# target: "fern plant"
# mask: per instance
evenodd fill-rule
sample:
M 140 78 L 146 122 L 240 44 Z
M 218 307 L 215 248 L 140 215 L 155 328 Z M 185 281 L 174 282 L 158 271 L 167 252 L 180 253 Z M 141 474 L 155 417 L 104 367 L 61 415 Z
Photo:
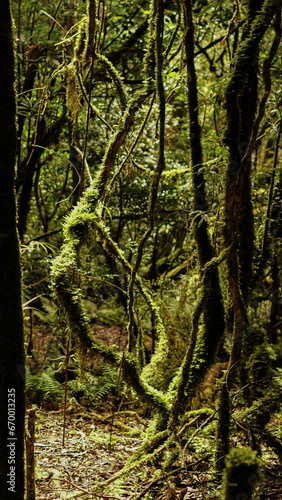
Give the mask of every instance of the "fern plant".
M 81 373 L 78 377 L 73 380 L 69 380 L 67 384 L 68 388 L 67 394 L 69 398 L 74 396 L 80 404 L 84 402 L 91 403 L 99 401 L 117 390 L 117 385 L 119 394 L 122 390 L 122 382 L 117 383 L 118 376 L 116 370 L 112 367 L 107 365 L 103 365 L 99 372 L 94 374 L 88 371 Z M 63 398 L 64 394 L 64 384 L 59 382 L 56 378 L 57 373 L 51 366 L 36 374 L 32 374 L 29 367 L 26 367 L 26 378 L 27 396 L 30 402 L 37 404 L 47 403 L 51 403 L 57 406 Z
M 63 386 L 56 380 L 55 376 L 55 372 L 52 367 L 49 367 L 43 371 L 42 371 L 34 375 L 32 375 L 28 366 L 26 368 L 26 381 L 27 395 L 28 399 L 34 403 L 38 404 L 42 404 L 44 402 L 51 402 L 57 404 L 62 399 L 64 392 Z
M 81 376 L 74 380 L 69 381 L 68 384 L 69 393 L 75 397 L 80 400 L 82 399 L 92 403 L 92 402 L 96 402 L 112 393 L 114 393 L 117 387 L 117 374 L 116 370 L 112 367 L 108 365 L 104 365 L 101 369 L 99 374 L 93 374 L 89 372 L 84 372 Z M 121 390 L 120 383 L 119 384 L 119 391 Z

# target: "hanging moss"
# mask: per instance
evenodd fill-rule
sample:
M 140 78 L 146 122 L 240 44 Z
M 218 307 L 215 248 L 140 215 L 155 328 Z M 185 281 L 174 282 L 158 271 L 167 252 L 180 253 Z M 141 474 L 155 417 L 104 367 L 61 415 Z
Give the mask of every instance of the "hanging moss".
M 78 82 L 76 72 L 77 74 L 77 69 L 75 64 L 73 64 L 68 67 L 66 79 L 66 101 L 67 111 L 68 115 L 75 124 L 77 119 L 77 118 L 82 106 L 81 95 L 80 87 Z
M 74 59 L 77 60 L 81 59 L 83 53 L 85 53 L 86 43 L 85 44 L 86 34 L 87 16 L 85 16 L 81 22 L 80 25 L 76 39 L 76 41 L 74 49 Z
M 80 25 L 76 39 L 74 50 L 74 60 L 84 61 L 88 59 L 93 56 L 95 52 L 95 48 L 94 44 L 96 27 L 96 4 L 95 0 L 89 0 L 87 3 L 87 15 L 83 19 Z
M 228 456 L 226 460 L 226 467 L 224 473 L 222 486 L 223 496 L 223 500 L 238 500 L 239 498 L 243 500 L 250 500 L 253 498 L 253 494 L 258 483 L 263 479 L 260 471 L 261 461 L 256 454 L 251 448 L 233 448 Z

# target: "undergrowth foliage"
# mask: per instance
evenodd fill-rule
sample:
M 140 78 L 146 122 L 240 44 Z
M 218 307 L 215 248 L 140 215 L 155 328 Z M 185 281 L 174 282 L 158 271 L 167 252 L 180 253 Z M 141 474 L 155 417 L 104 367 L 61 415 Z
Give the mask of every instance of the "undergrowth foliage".
M 104 365 L 95 374 L 85 371 L 80 375 L 77 373 L 75 379 L 67 381 L 67 388 L 68 398 L 75 398 L 79 404 L 91 405 L 105 399 L 109 394 L 114 395 L 115 393 L 122 394 L 122 388 L 120 384 L 118 386 L 118 377 L 117 370 L 110 366 Z M 30 370 L 27 366 L 26 379 L 27 394 L 30 402 L 40 405 L 44 403 L 51 404 L 60 408 L 64 397 L 64 387 L 60 376 L 58 376 L 59 371 L 51 367 L 42 370 L 35 374 L 31 374 Z
M 57 403 L 62 400 L 64 392 L 62 384 L 56 380 L 54 370 L 50 367 L 45 370 L 38 373 L 34 375 L 31 374 L 29 369 L 27 366 L 26 375 L 26 380 L 27 394 L 30 401 L 36 404 L 42 404 L 43 402 L 47 402 Z

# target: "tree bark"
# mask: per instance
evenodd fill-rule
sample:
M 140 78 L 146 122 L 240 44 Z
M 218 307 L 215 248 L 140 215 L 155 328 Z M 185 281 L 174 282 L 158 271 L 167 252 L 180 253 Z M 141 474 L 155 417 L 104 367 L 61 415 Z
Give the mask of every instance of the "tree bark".
M 194 57 L 194 29 L 191 0 L 183 0 L 184 20 L 185 25 L 184 44 L 186 59 L 188 96 L 190 144 L 192 163 L 192 176 L 194 195 L 194 201 L 193 206 L 195 215 L 194 224 L 194 229 L 200 265 L 203 271 L 206 265 L 210 263 L 215 256 L 213 247 L 209 236 L 207 223 L 204 216 L 208 209 L 205 186 L 205 179 L 201 168 L 203 163 L 201 132 L 199 121 L 197 78 Z M 185 400 L 182 393 L 186 392 L 186 398 L 191 398 L 207 371 L 214 361 L 219 345 L 223 338 L 225 325 L 224 314 L 224 309 L 220 286 L 217 266 L 210 266 L 203 280 L 205 289 L 202 294 L 203 298 L 200 302 L 200 312 L 203 318 L 203 335 L 198 335 L 198 326 L 194 325 L 195 339 L 191 339 L 191 345 L 187 348 L 186 361 L 183 365 L 182 391 L 178 391 L 178 396 L 174 403 L 174 408 L 179 408 L 179 402 Z M 198 314 L 196 310 L 193 322 Z M 193 343 L 195 348 L 190 349 Z
M 251 158 L 254 147 L 252 139 L 252 134 L 257 107 L 258 81 L 258 69 L 259 45 L 273 18 L 280 2 L 273 0 L 264 1 L 260 11 L 261 3 L 255 7 L 251 0 L 248 4 L 248 17 L 243 39 L 237 51 L 233 64 L 233 68 L 226 92 L 226 99 L 227 125 L 225 137 L 225 142 L 229 150 L 229 162 L 227 170 L 225 198 L 225 237 L 226 247 L 233 245 L 234 251 L 230 253 L 227 261 L 229 290 L 232 303 L 234 321 L 232 334 L 233 342 L 230 363 L 234 377 L 239 366 L 243 342 L 248 328 L 248 319 L 247 314 L 249 287 L 251 282 L 254 241 L 254 228 L 250 178 L 251 168 Z
M 0 371 L 1 375 L 0 390 L 0 500 L 12 499 L 19 500 L 24 499 L 24 428 L 25 406 L 25 380 L 23 330 L 23 321 L 21 301 L 21 280 L 19 242 L 16 227 L 16 210 L 14 188 L 16 148 L 15 102 L 14 79 L 14 58 L 10 8 L 9 0 L 2 0 L 0 4 L 0 120 L 0 264 Z

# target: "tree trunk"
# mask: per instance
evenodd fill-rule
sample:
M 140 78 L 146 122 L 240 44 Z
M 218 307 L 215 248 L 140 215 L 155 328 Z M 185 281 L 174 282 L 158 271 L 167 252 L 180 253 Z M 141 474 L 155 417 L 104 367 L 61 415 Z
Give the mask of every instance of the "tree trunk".
M 13 37 L 11 29 L 11 20 L 9 0 L 2 0 L 0 4 L 0 111 L 0 263 L 0 371 L 1 375 L 0 394 L 0 500 L 12 499 L 19 500 L 24 499 L 24 445 L 25 385 L 24 352 L 23 333 L 23 322 L 21 300 L 21 277 L 19 253 L 19 244 L 16 226 L 16 209 L 14 191 L 14 173 L 16 153 L 15 99 L 14 86 L 14 68 Z
M 262 10 L 260 1 L 255 6 L 253 1 L 248 1 L 248 8 L 247 25 L 244 33 L 244 37 L 236 53 L 230 78 L 226 91 L 226 98 L 227 126 L 225 136 L 225 142 L 229 150 L 229 161 L 227 170 L 225 200 L 225 235 L 226 247 L 233 245 L 234 250 L 230 253 L 227 261 L 229 290 L 233 311 L 233 331 L 228 333 L 233 335 L 233 342 L 230 363 L 234 379 L 239 367 L 243 342 L 249 326 L 247 312 L 248 307 L 249 289 L 252 277 L 252 266 L 254 242 L 254 228 L 251 192 L 251 157 L 254 150 L 254 142 L 252 135 L 257 106 L 258 82 L 257 76 L 258 72 L 259 45 L 278 7 L 278 2 L 271 0 L 263 2 Z

